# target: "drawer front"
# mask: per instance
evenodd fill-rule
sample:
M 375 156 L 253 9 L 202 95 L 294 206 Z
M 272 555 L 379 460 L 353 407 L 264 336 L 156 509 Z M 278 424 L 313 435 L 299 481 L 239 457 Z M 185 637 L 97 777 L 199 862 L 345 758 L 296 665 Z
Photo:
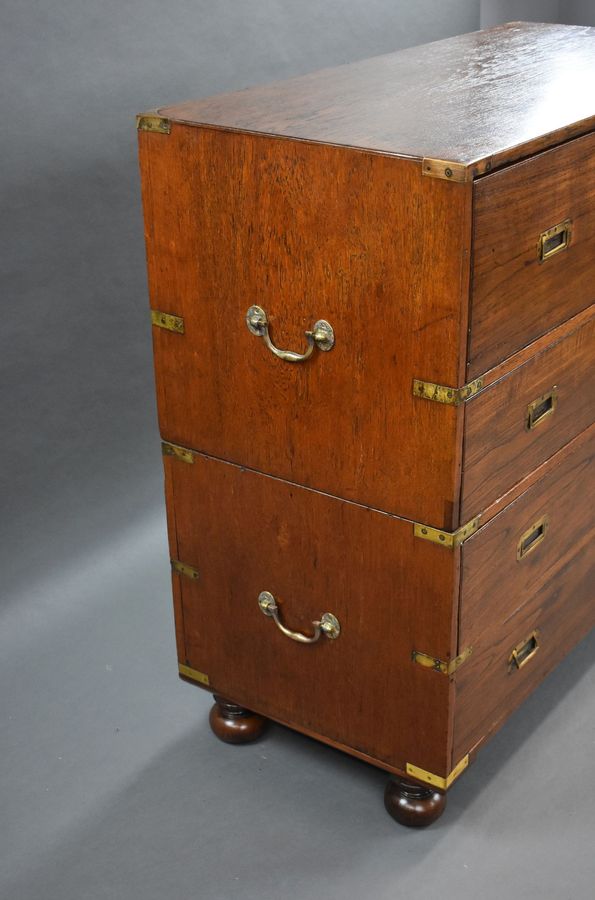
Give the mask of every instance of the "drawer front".
M 411 524 L 195 453 L 192 464 L 169 458 L 165 460 L 172 554 L 199 571 L 196 579 L 173 573 L 179 597 L 178 622 L 184 637 L 179 637 L 180 662 L 208 675 L 212 690 L 279 721 L 367 755 L 385 765 L 403 770 L 407 761 L 442 776 L 448 772 L 449 679 L 412 662 L 412 650 L 416 648 L 447 659 L 453 636 L 454 556 L 414 537 Z M 268 592 L 277 602 L 279 621 L 284 627 L 308 637 L 315 636 L 313 623 L 329 612 L 339 622 L 340 634 L 335 639 L 322 636 L 314 643 L 299 642 L 287 636 L 259 606 L 261 592 Z
M 580 327 L 468 401 L 465 412 L 465 429 L 461 521 L 466 522 L 487 507 L 595 421 L 595 392 L 593 381 L 595 366 L 595 306 L 592 315 Z
M 468 361 L 468 378 L 475 378 L 592 303 L 595 297 L 595 134 L 590 134 L 479 180 L 474 187 L 473 266 L 471 328 Z
M 153 327 L 160 428 L 164 439 L 338 496 L 449 529 L 458 499 L 456 450 L 460 410 L 443 410 L 412 395 L 414 377 L 446 385 L 458 385 L 462 298 L 468 291 L 460 255 L 470 249 L 471 187 L 423 177 L 418 163 L 325 146 L 173 125 L 168 136 L 140 132 L 151 307 L 184 318 L 184 333 Z M 273 348 L 312 353 L 305 361 L 278 357 Z M 313 345 L 306 332 L 318 332 L 322 339 Z M 335 336 L 331 350 L 328 329 L 320 321 L 329 323 Z
M 595 425 L 576 439 L 571 447 L 561 452 L 562 460 L 544 477 L 462 546 L 462 585 L 459 634 L 460 647 L 474 647 L 470 659 L 457 671 L 454 754 L 466 753 L 499 725 L 595 624 L 595 517 L 593 503 L 595 487 Z

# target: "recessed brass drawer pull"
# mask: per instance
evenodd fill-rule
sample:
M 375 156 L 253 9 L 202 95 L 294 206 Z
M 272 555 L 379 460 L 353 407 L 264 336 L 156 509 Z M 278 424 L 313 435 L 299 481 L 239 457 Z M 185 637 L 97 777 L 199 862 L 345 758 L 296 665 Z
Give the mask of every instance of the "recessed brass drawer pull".
M 541 233 L 539 241 L 539 258 L 541 263 L 567 248 L 570 242 L 572 225 L 571 220 L 569 219 Z
M 517 545 L 517 560 L 522 560 L 530 553 L 545 539 L 549 526 L 549 517 L 545 515 L 535 523 L 521 535 Z
M 314 632 L 312 636 L 307 636 L 289 629 L 281 623 L 279 616 L 279 609 L 274 597 L 269 591 L 262 591 L 258 598 L 258 603 L 260 608 L 264 615 L 272 617 L 275 623 L 281 632 L 292 640 L 303 643 L 313 643 L 317 641 L 322 634 L 333 640 L 339 637 L 340 633 L 340 624 L 336 617 L 330 613 L 324 613 L 319 621 L 313 621 Z
M 539 648 L 539 633 L 537 630 L 533 632 L 513 649 L 509 659 L 509 666 L 511 671 L 513 668 L 520 669 L 530 661 L 534 656 Z
M 324 352 L 331 350 L 336 342 L 332 326 L 325 320 L 318 320 L 314 325 L 311 331 L 305 331 L 308 347 L 304 353 L 299 353 L 289 350 L 283 350 L 276 347 L 270 339 L 267 315 L 264 309 L 258 306 L 251 306 L 246 313 L 246 323 L 249 330 L 252 334 L 261 338 L 272 353 L 284 361 L 293 362 L 303 362 L 311 356 L 315 347 Z
M 557 406 L 558 398 L 556 385 L 550 391 L 528 404 L 526 418 L 526 426 L 527 430 L 532 430 L 554 413 Z

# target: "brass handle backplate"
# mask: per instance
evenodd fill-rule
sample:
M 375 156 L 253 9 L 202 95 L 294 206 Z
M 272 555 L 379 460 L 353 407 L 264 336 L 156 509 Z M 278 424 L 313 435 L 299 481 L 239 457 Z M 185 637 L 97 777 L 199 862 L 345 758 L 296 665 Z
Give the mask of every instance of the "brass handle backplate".
M 259 594 L 258 601 L 259 606 L 264 615 L 272 618 L 279 629 L 284 635 L 295 641 L 302 643 L 313 643 L 319 640 L 321 634 L 332 640 L 338 638 L 341 632 L 339 621 L 332 613 L 324 613 L 319 620 L 312 622 L 314 633 L 310 636 L 290 630 L 280 621 L 278 605 L 273 595 L 269 591 L 264 591 Z
M 281 349 L 275 346 L 271 340 L 269 333 L 268 319 L 265 310 L 258 306 L 251 306 L 246 313 L 246 323 L 249 330 L 253 335 L 261 337 L 268 348 L 274 355 L 287 362 L 303 362 L 311 356 L 315 347 L 324 352 L 331 350 L 336 342 L 332 326 L 325 320 L 318 320 L 313 326 L 312 330 L 305 332 L 308 345 L 304 353 Z
M 535 630 L 526 638 L 517 645 L 512 651 L 509 657 L 509 670 L 520 669 L 533 658 L 540 646 L 539 639 L 540 638 L 539 631 Z
M 539 240 L 539 261 L 542 262 L 567 249 L 570 243 L 572 228 L 572 221 L 568 219 L 541 233 Z
M 524 559 L 539 546 L 545 538 L 549 528 L 549 517 L 545 514 L 520 536 L 517 546 L 517 560 L 520 561 Z
M 527 430 L 533 430 L 540 424 L 548 419 L 555 412 L 558 401 L 557 387 L 555 385 L 549 392 L 541 396 L 528 404 L 527 408 L 525 421 Z

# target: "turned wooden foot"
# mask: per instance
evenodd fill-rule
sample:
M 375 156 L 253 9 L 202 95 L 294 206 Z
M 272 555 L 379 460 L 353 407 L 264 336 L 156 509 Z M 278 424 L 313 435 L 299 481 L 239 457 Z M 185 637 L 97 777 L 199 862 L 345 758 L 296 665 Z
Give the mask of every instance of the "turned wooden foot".
M 251 711 L 237 705 L 219 696 L 214 695 L 216 701 L 210 711 L 209 720 L 212 731 L 221 740 L 227 743 L 237 744 L 249 742 L 258 739 L 266 728 L 267 720 L 263 717 Z
M 411 827 L 424 827 L 430 825 L 440 817 L 446 806 L 446 795 L 432 788 L 398 779 L 391 779 L 387 783 L 384 796 L 385 807 L 389 814 L 399 823 Z

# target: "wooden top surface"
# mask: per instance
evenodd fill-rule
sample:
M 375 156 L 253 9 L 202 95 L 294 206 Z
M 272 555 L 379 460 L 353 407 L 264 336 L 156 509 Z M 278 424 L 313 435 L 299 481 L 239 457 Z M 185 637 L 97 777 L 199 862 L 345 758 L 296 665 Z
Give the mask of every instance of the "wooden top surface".
M 172 120 L 348 146 L 410 157 L 447 160 L 482 171 L 517 159 L 595 128 L 595 28 L 537 23 L 512 23 L 321 71 L 289 80 L 163 108 L 158 111 Z

